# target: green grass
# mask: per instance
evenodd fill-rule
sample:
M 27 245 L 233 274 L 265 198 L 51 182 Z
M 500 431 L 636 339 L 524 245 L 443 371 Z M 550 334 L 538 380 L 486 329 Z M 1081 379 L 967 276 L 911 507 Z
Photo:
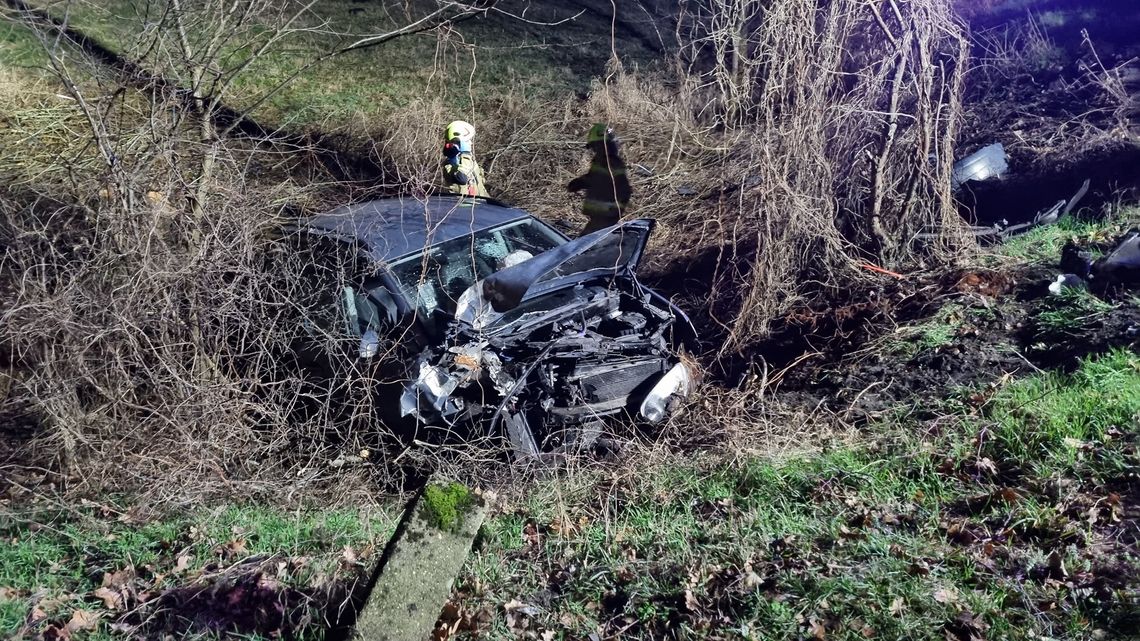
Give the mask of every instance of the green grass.
M 1037 227 L 1023 234 L 1014 236 L 990 251 L 985 262 L 992 266 L 1007 265 L 1011 262 L 1028 264 L 1039 263 L 1056 264 L 1060 258 L 1061 250 L 1067 241 L 1072 240 L 1082 246 L 1106 242 L 1120 235 L 1140 222 L 1140 206 L 1118 208 L 1109 221 L 1085 221 L 1072 216 L 1063 217 L 1053 225 Z
M 457 23 L 447 37 L 432 32 L 407 36 L 374 48 L 351 52 L 312 67 L 253 113 L 264 122 L 293 126 L 314 125 L 329 129 L 376 121 L 391 111 L 421 106 L 439 96 L 455 115 L 473 117 L 499 110 L 504 100 L 541 102 L 587 91 L 592 78 L 602 73 L 613 49 L 628 62 L 649 63 L 653 57 L 642 41 L 630 37 L 610 46 L 610 17 L 587 11 L 568 21 L 579 11 L 561 7 L 537 6 L 527 8 L 527 22 L 496 12 Z M 349 0 L 318 2 L 298 24 L 311 27 L 327 23 L 320 31 L 305 31 L 288 38 L 239 75 L 226 101 L 237 107 L 246 106 L 325 52 L 356 40 L 346 34 L 384 33 L 407 22 L 405 16 L 384 3 L 360 3 Z M 106 44 L 134 43 L 146 16 L 145 3 L 134 0 L 117 0 L 106 3 L 84 3 L 73 8 L 72 24 Z M 232 62 L 242 59 L 249 49 L 231 48 L 226 54 Z M 410 2 L 413 9 L 435 3 Z M 255 24 L 250 33 L 265 29 Z
M 1097 297 L 1086 290 L 1069 289 L 1064 291 L 1059 295 L 1048 299 L 1041 310 L 1036 313 L 1035 320 L 1040 330 L 1050 334 L 1064 333 L 1069 334 L 1077 334 L 1101 317 L 1114 310 L 1116 306 Z
M 5 61 L 5 66 L 24 66 L 42 62 L 43 50 L 33 34 L 22 26 L 15 23 L 5 22 L 0 22 L 0 55 Z
M 17 23 L 4 20 L 0 20 L 0 60 L 3 60 L 3 67 L 10 69 L 35 69 L 45 66 L 48 61 L 40 40 L 29 30 Z
M 386 510 L 328 509 L 284 513 L 270 508 L 232 505 L 138 524 L 113 509 L 88 508 L 56 514 L 38 513 L 0 530 L 0 596 L 0 627 L 0 638 L 19 633 L 35 606 L 47 617 L 36 627 L 66 623 L 76 609 L 100 613 L 103 619 L 93 638 L 114 638 L 121 635 L 108 626 L 125 613 L 107 606 L 95 592 L 109 575 L 125 571 L 131 573 L 131 590 L 155 594 L 201 580 L 206 576 L 250 560 L 269 564 L 268 575 L 281 586 L 305 590 L 319 589 L 335 580 L 354 580 L 368 559 L 377 557 L 394 529 L 396 514 Z
M 86 133 L 90 126 L 51 70 L 48 58 L 39 39 L 23 25 L 0 18 L 0 140 L 0 149 L 19 149 L 19 153 L 0 154 L 0 182 L 11 185 L 38 180 L 49 182 L 54 179 L 68 180 L 85 159 L 97 158 L 97 152 Z M 72 61 L 67 67 L 72 77 L 89 97 L 93 95 L 90 70 Z
M 1072 217 L 1063 217 L 1055 224 L 1036 228 L 1011 238 L 996 248 L 994 252 L 998 256 L 1024 263 L 1055 262 L 1059 259 L 1062 247 L 1070 239 L 1089 239 L 1102 237 L 1105 227 L 1104 223 L 1080 221 Z
M 1103 505 L 1112 485 L 1125 482 L 1138 463 L 1136 419 L 1140 413 L 1140 356 L 1118 351 L 1084 363 L 1071 375 L 1047 374 L 1002 386 L 982 408 L 948 404 L 936 433 L 904 420 L 880 427 L 874 442 L 780 462 L 758 458 L 739 462 L 679 460 L 616 480 L 597 473 L 545 483 L 518 510 L 488 523 L 483 546 L 470 560 L 459 590 L 465 607 L 494 615 L 481 634 L 493 639 L 548 632 L 564 640 L 618 634 L 623 638 L 714 638 L 943 639 L 961 634 L 997 639 L 1086 638 L 1098 630 L 1121 633 L 1132 623 L 1126 592 L 1139 588 L 1140 561 L 1114 545 L 1109 519 L 1089 520 L 1088 506 Z M 1115 568 L 1130 574 L 1123 591 L 1090 596 L 1088 587 Z M 513 599 L 537 606 L 533 618 L 506 618 L 501 605 Z M 1051 568 L 1063 563 L 1068 577 L 1061 581 Z
M 996 425 L 990 448 L 995 456 L 1036 470 L 1038 477 L 1057 470 L 1091 475 L 1120 473 L 1120 460 L 1111 446 L 1114 439 L 1136 428 L 1136 422 L 1140 416 L 1140 357 L 1126 352 L 1114 352 L 1097 360 L 1087 362 L 1074 374 L 1047 373 L 1005 388 L 997 396 L 990 414 Z M 1095 452 L 1094 460 L 1088 460 L 1087 452 Z

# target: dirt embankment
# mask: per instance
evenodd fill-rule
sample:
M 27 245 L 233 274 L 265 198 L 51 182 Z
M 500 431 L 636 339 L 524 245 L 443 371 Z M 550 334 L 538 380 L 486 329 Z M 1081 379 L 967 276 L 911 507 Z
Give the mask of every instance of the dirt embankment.
M 1134 200 L 1140 193 L 1140 42 L 1135 35 L 1140 29 L 1140 5 L 1129 0 L 1077 1 L 1046 0 L 1013 9 L 981 10 L 963 6 L 971 23 L 974 64 L 967 82 L 966 117 L 959 141 L 961 156 L 993 142 L 1002 142 L 1010 156 L 1010 173 L 1002 183 L 974 186 L 959 195 L 965 215 L 983 226 L 1003 220 L 1014 223 L 1031 219 L 1035 213 L 1073 195 L 1086 178 L 1092 186 L 1081 206 L 1093 212 L 1121 200 Z
M 787 316 L 775 336 L 723 371 L 726 385 L 755 373 L 762 364 L 767 364 L 778 399 L 808 408 L 823 406 L 837 413 L 841 419 L 857 425 L 874 420 L 903 407 L 934 407 L 946 397 L 970 389 L 970 393 L 1011 375 L 1025 376 L 1051 369 L 1072 370 L 1081 359 L 1119 348 L 1140 350 L 1140 309 L 1129 292 L 1104 301 L 1084 292 L 1062 297 L 1050 294 L 1047 287 L 1058 271 L 1054 264 L 1012 269 L 974 269 L 951 272 L 940 278 L 896 281 L 876 291 L 865 291 L 841 306 L 819 309 L 803 309 Z
M 796 309 L 774 323 L 770 337 L 733 356 L 710 359 L 714 376 L 731 387 L 763 367 L 780 374 L 780 389 L 787 399 L 813 406 L 821 401 L 849 418 L 870 417 L 895 404 L 941 398 L 955 388 L 979 384 L 1009 374 L 1073 367 L 1079 358 L 1123 346 L 1135 346 L 1140 312 L 1127 303 L 1075 312 L 1048 295 L 1045 287 L 1057 273 L 1056 264 L 1028 268 L 915 273 L 820 296 L 816 302 Z M 1140 5 L 1127 0 L 1103 2 L 1045 1 L 1012 9 L 973 3 L 959 7 L 971 24 L 974 63 L 967 77 L 965 122 L 959 136 L 959 158 L 993 142 L 1001 142 L 1009 153 L 1010 168 L 1003 180 L 969 184 L 956 194 L 964 218 L 979 225 L 1025 222 L 1058 201 L 1071 199 L 1087 179 L 1090 187 L 1075 212 L 1079 218 L 1093 219 L 1120 212 L 1120 204 L 1140 199 L 1140 40 Z M 750 249 L 737 246 L 692 257 L 681 269 L 669 268 L 648 278 L 652 284 L 684 300 L 708 289 L 703 277 L 731 258 L 748 263 Z M 726 330 L 716 320 L 729 317 L 713 304 L 689 306 L 713 351 Z M 916 323 L 925 328 L 900 329 Z
M 972 31 L 974 66 L 967 79 L 966 120 L 959 139 L 959 158 L 991 142 L 1002 142 L 1010 156 L 1010 170 L 1003 180 L 971 185 L 957 194 L 964 217 L 979 224 L 1030 221 L 1036 213 L 1073 196 L 1087 179 L 1091 186 L 1077 210 L 1078 217 L 1090 219 L 1120 212 L 1120 205 L 1140 198 L 1140 39 L 1140 5 L 1129 0 L 1077 1 L 1046 0 L 1011 9 L 977 8 L 964 12 Z M 819 354 L 785 376 L 781 389 L 793 398 L 824 403 L 854 419 L 872 418 L 895 405 L 943 398 L 958 388 L 980 385 L 1006 375 L 1075 366 L 1079 359 L 1115 348 L 1140 346 L 1140 309 L 1125 295 L 1102 305 L 1090 297 L 1063 300 L 1049 294 L 1046 287 L 1058 271 L 1056 263 L 1011 269 L 950 272 L 937 279 L 886 281 L 881 289 L 856 295 L 851 301 L 806 316 L 813 325 L 824 318 L 826 340 L 811 339 L 814 330 L 789 318 L 774 351 L 785 358 L 812 350 Z M 1114 239 L 1102 238 L 1093 249 L 1108 250 Z M 919 323 L 918 329 L 900 330 L 898 324 Z

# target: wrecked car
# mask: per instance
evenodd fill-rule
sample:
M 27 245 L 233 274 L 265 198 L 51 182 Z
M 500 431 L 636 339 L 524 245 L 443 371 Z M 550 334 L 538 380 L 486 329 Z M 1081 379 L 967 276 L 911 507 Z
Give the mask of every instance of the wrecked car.
M 692 391 L 696 373 L 681 356 L 680 345 L 696 336 L 686 314 L 637 279 L 636 270 L 654 223 L 650 219 L 633 220 L 573 240 L 526 212 L 492 200 L 433 196 L 418 198 L 391 198 L 344 206 L 309 219 L 295 229 L 301 235 L 351 248 L 361 266 L 344 280 L 340 300 L 348 333 L 359 340 L 357 359 L 384 361 L 393 371 L 390 388 L 378 402 L 405 423 L 507 438 L 516 455 L 527 457 L 590 445 L 609 419 L 624 417 L 651 424 L 663 421 L 676 401 Z

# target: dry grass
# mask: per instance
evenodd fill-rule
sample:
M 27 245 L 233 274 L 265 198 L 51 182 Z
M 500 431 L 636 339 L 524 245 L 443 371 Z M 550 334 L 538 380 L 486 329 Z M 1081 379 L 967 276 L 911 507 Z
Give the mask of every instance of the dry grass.
M 13 425 L 38 424 L 33 434 L 10 433 L 0 440 L 0 461 L 6 481 L 26 485 L 52 483 L 78 494 L 113 488 L 167 504 L 205 501 L 214 496 L 298 494 L 340 483 L 344 501 L 361 485 L 355 469 L 337 469 L 330 462 L 363 449 L 362 440 L 335 433 L 352 415 L 329 409 L 334 397 L 305 380 L 283 360 L 300 327 L 295 321 L 302 299 L 296 281 L 277 271 L 283 264 L 267 231 L 275 227 L 283 204 L 323 201 L 321 175 L 309 183 L 276 179 L 291 173 L 274 150 L 236 142 L 220 146 L 217 171 L 209 180 L 208 216 L 194 216 L 190 199 L 200 182 L 192 126 L 177 119 L 174 106 L 145 93 L 119 88 L 107 101 L 93 82 L 75 89 L 106 104 L 104 123 L 117 151 L 113 167 L 103 163 L 76 100 L 58 87 L 43 93 L 26 92 L 8 103 L 5 139 L 25 139 L 18 161 L 4 165 L 5 185 L 0 201 L 0 234 L 5 248 L 0 260 L 0 286 L 8 302 L 2 312 L 4 363 L 13 372 L 5 393 L 5 416 Z M 303 417 L 297 410 L 306 393 L 320 400 L 321 409 Z M 349 372 L 332 385 L 351 385 Z
M 704 251 L 718 252 L 713 273 L 705 275 L 703 303 L 714 309 L 730 337 L 726 349 L 739 350 L 766 333 L 769 320 L 809 295 L 834 294 L 863 276 L 856 264 L 868 259 L 888 267 L 914 265 L 931 257 L 941 261 L 972 247 L 962 235 L 948 180 L 961 98 L 966 42 L 946 3 L 937 0 L 906 4 L 838 2 L 819 5 L 813 1 L 774 3 L 739 0 L 717 4 L 717 12 L 687 16 L 681 24 L 683 49 L 673 71 L 647 73 L 612 61 L 583 104 L 573 100 L 538 105 L 504 100 L 482 118 L 479 144 L 492 187 L 527 208 L 551 218 L 565 218 L 576 204 L 564 195 L 563 186 L 588 160 L 578 141 L 592 121 L 613 123 L 624 140 L 635 194 L 630 215 L 656 218 L 660 223 L 655 261 L 659 270 Z M 943 233 L 933 245 L 916 245 L 915 233 L 932 228 Z M 420 120 L 441 114 L 437 105 L 425 106 L 416 113 Z M 738 43 L 723 51 L 725 41 Z

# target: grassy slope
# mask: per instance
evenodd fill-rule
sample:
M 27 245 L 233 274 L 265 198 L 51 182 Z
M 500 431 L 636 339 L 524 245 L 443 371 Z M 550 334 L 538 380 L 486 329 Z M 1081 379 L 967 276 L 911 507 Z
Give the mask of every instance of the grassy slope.
M 3 68 L 7 71 L 18 68 L 41 65 L 47 61 L 42 52 L 42 46 L 30 31 L 15 23 L 0 20 L 0 58 L 4 61 Z
M 552 99 L 587 90 L 592 78 L 601 74 L 612 50 L 628 61 L 649 61 L 649 51 L 640 40 L 626 40 L 610 47 L 611 20 L 601 14 L 568 8 L 529 7 L 527 2 L 507 2 L 498 5 L 502 10 L 525 15 L 525 21 L 496 12 L 460 22 L 450 34 L 426 33 L 403 37 L 382 46 L 344 54 L 306 72 L 254 113 L 255 118 L 274 124 L 298 126 L 315 125 L 327 130 L 368 124 L 387 112 L 416 105 L 432 94 L 443 94 L 457 116 L 474 118 L 495 110 L 502 99 Z M 328 21 L 321 33 L 301 33 L 287 40 L 242 74 L 227 101 L 239 107 L 250 103 L 321 53 L 354 40 L 338 33 L 368 34 L 385 32 L 409 22 L 397 3 L 361 3 L 348 0 L 332 0 L 315 4 L 303 23 L 310 27 Z M 72 22 L 80 29 L 111 45 L 133 41 L 147 4 L 140 0 L 118 0 L 106 3 L 85 3 L 74 6 Z M 412 8 L 434 4 L 412 1 Z
M 317 616 L 337 584 L 356 580 L 361 572 L 369 571 L 368 561 L 378 556 L 394 528 L 398 511 L 385 509 L 328 509 L 291 513 L 268 507 L 227 506 L 156 520 L 140 521 L 112 507 L 90 504 L 81 509 L 61 511 L 54 517 L 40 513 L 0 524 L 0 638 L 30 638 L 66 626 L 78 610 L 100 618 L 86 638 L 118 638 L 129 634 L 133 625 L 153 614 L 159 595 L 168 589 L 233 585 L 241 577 L 254 576 L 253 582 L 266 590 L 264 594 L 238 597 L 212 615 L 219 621 L 244 621 L 243 612 L 281 600 L 297 607 L 296 618 Z M 192 617 L 196 608 L 188 606 L 176 614 Z M 174 619 L 164 619 L 175 633 L 182 628 Z M 272 632 L 274 624 L 262 624 L 260 632 Z M 311 621 L 299 631 L 319 629 Z
M 1140 411 L 1140 357 L 1119 352 L 1083 364 L 1074 375 L 1045 374 L 946 402 L 940 421 L 919 423 L 904 417 L 878 428 L 865 445 L 841 448 L 810 459 L 682 462 L 645 470 L 622 482 L 592 477 L 575 493 L 550 482 L 537 488 L 530 501 L 491 522 L 484 547 L 471 561 L 458 593 L 465 611 L 496 638 L 511 638 L 523 630 L 553 631 L 557 638 L 584 638 L 591 632 L 628 638 L 697 637 L 728 638 L 873 638 L 895 639 L 1087 637 L 1099 629 L 1121 634 L 1139 623 L 1135 602 L 1140 563 L 1127 539 L 1135 536 L 1135 514 L 1125 517 L 1119 496 L 1137 488 L 1131 471 L 1139 464 L 1137 418 Z
M 267 127 L 350 134 L 349 146 L 360 144 L 394 163 L 399 173 L 434 172 L 439 132 L 448 121 L 459 117 L 474 122 L 481 130 L 479 146 L 488 172 L 512 200 L 534 191 L 525 176 L 549 170 L 551 160 L 535 149 L 534 162 L 521 170 L 496 171 L 495 155 L 549 123 L 561 122 L 583 104 L 582 98 L 615 52 L 626 64 L 653 65 L 648 39 L 628 36 L 619 23 L 617 44 L 611 44 L 611 4 L 602 0 L 582 0 L 574 6 L 532 7 L 524 0 L 506 0 L 496 5 L 526 20 L 494 12 L 459 23 L 453 31 L 406 36 L 382 46 L 337 57 L 307 71 L 251 112 L 254 118 Z M 60 158 L 70 159 L 95 151 L 86 142 L 86 124 L 46 68 L 47 58 L 38 42 L 25 27 L 0 18 L 0 134 L 0 145 L 36 140 L 25 158 L 0 159 L 0 175 L 26 180 L 44 170 L 60 180 Z M 306 32 L 286 39 L 241 75 L 223 100 L 238 109 L 254 104 L 267 91 L 318 54 L 350 41 L 343 33 L 380 32 L 407 21 L 404 17 L 385 13 L 384 7 L 424 6 L 429 0 L 395 3 L 331 0 L 313 5 L 314 14 L 302 21 L 307 27 L 327 23 L 322 33 Z M 143 26 L 155 20 L 146 14 L 147 0 L 114 0 L 106 2 L 43 3 L 57 16 L 68 6 L 70 23 L 99 42 L 132 58 L 142 48 L 153 54 L 178 49 L 172 40 L 151 49 Z M 83 84 L 89 101 L 115 91 L 114 82 Z M 562 151 L 567 137 L 555 128 L 542 138 Z M 618 10 L 629 21 L 641 19 L 633 4 Z M 90 72 L 73 62 L 69 70 L 83 80 Z M 578 13 L 579 4 L 598 5 L 598 10 Z M 143 92 L 125 94 L 146 102 Z M 569 135 L 576 142 L 580 131 Z

